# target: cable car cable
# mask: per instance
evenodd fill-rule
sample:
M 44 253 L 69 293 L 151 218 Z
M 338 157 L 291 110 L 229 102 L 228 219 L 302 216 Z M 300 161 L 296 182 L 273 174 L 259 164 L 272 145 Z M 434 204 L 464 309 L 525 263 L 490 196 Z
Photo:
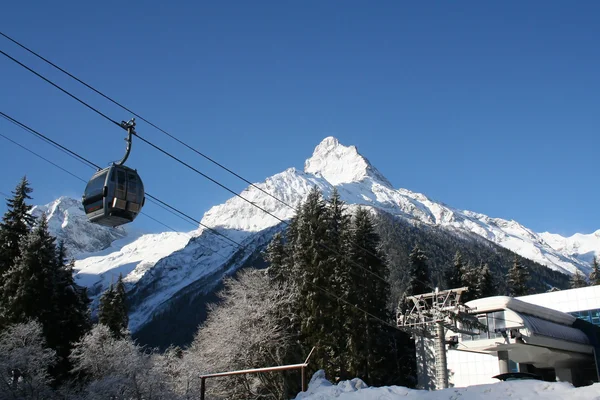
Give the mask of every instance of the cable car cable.
M 275 218 L 281 222 L 286 224 L 288 223 L 261 207 L 252 202 L 226 186 L 183 161 L 165 150 L 137 134 L 134 135 L 144 142 L 151 146 L 185 166 L 207 179 L 231 193 Z M 85 106 L 116 125 L 122 128 L 122 124 L 116 121 L 79 98 L 29 67 L 9 55 L 0 49 L 0 54 L 5 56 L 37 76 Z
M 135 135 L 148 144 L 175 159 L 181 163 L 195 170 L 200 174 L 239 197 L 262 210 L 287 225 L 290 224 L 282 220 L 248 200 L 242 196 L 232 191 L 232 190 L 193 168 L 169 153 L 138 135 Z M 19 62 L 0 50 L 1 53 L 7 56 L 38 76 L 80 102 L 121 127 L 121 125 L 104 114 L 90 106 L 89 105 L 55 84 Z M 313 284 L 314 287 L 328 295 L 329 295 L 347 304 L 368 315 L 378 321 L 384 324 L 398 329 L 397 327 L 371 314 L 357 306 L 346 301 L 316 285 L 317 284 Z M 237 245 L 242 248 L 246 247 L 239 243 L 225 236 L 212 228 L 204 225 L 199 221 L 195 221 L 200 225 Z M 168 207 L 191 219 L 193 219 L 186 214 L 165 203 L 151 195 L 146 193 L 147 196 L 156 200 Z M 70 153 L 87 162 L 92 165 L 96 166 L 96 165 L 78 154 L 67 149 L 63 145 L 58 145 Z M 28 130 L 34 132 L 43 138 L 45 136 L 9 117 L 0 111 L 3 115 L 16 122 Z M 387 283 L 385 279 L 375 274 L 367 269 L 352 261 L 351 263 L 355 264 L 367 272 Z
M 280 218 L 248 199 L 242 196 L 230 188 L 207 175 L 197 169 L 174 155 L 149 141 L 138 134 L 136 137 L 152 147 L 157 150 L 202 176 L 237 197 L 238 197 L 269 215 L 281 222 L 287 225 L 290 223 Z
M 283 220 L 272 213 L 268 211 L 212 178 L 193 167 L 187 163 L 158 146 L 136 134 L 137 137 L 146 143 L 202 176 L 231 193 L 276 219 L 285 225 L 289 225 L 288 221 Z M 56 84 L 12 57 L 0 49 L 0 53 L 28 70 L 45 81 L 79 102 L 106 119 L 122 128 L 123 128 L 122 124 L 112 119 L 103 113 Z M 365 270 L 370 274 L 383 282 L 388 283 L 387 280 L 362 266 L 355 264 L 360 268 Z M 341 254 L 335 250 L 321 243 L 320 246 L 341 256 Z
M 399 328 L 388 322 L 381 319 L 356 305 L 349 302 L 313 283 L 309 282 L 313 287 L 321 291 L 327 295 L 350 306 L 367 315 L 378 322 L 396 329 Z M 51 161 L 1 134 L 0 136 L 6 139 L 47 162 L 85 183 L 86 180 L 74 174 Z M 216 251 L 207 246 L 200 244 L 200 246 L 218 255 L 227 261 L 227 258 Z M 218 232 L 216 232 L 218 235 L 227 239 L 238 245 L 240 249 L 244 249 L 246 247 L 225 236 Z M 146 216 L 173 231 L 174 229 L 150 216 L 142 212 L 142 214 Z M 174 208 L 173 207 L 154 197 L 155 196 L 147 195 L 150 197 L 170 208 Z M 66 148 L 65 149 L 71 153 L 89 162 L 93 166 L 92 162 Z M 17 126 L 25 128 L 26 126 L 19 122 Z M 39 133 L 28 127 L 26 128 L 29 130 L 35 132 L 40 135 Z M 6 199 L 10 197 L 5 194 Z M 207 227 L 207 229 L 211 230 L 213 229 Z M 62 147 L 62 145 L 56 144 L 58 145 Z
M 58 143 L 46 136 L 38 132 L 0 111 L 0 116 L 29 133 L 46 142 L 85 165 L 100 170 L 100 166 L 83 157 Z M 175 209 L 154 196 L 150 194 L 146 193 L 152 203 L 157 205 L 162 208 L 188 223 L 198 223 L 195 219 L 183 213 L 174 210 Z M 14 143 L 22 147 L 19 143 Z M 88 182 L 84 180 L 84 184 Z M 26 147 L 25 149 L 29 151 Z M 78 179 L 82 178 L 77 177 Z
M 59 169 L 75 178 L 85 183 L 87 183 L 87 181 L 83 179 L 64 168 L 44 157 L 30 149 L 25 146 L 24 146 L 9 138 L 1 133 L 0 132 L 0 137 L 1 137 L 19 147 L 29 152 L 43 160 L 49 163 Z
M 135 112 L 82 80 L 26 46 L 0 31 L 0 35 L 17 45 L 31 54 L 39 58 L 45 62 L 68 76 L 124 110 L 129 112 L 148 124 L 199 155 L 233 175 L 253 187 L 291 209 L 297 211 L 297 209 L 278 197 L 266 191 L 237 173 L 203 153 L 189 145 L 173 135 L 164 130 Z M 377 257 L 379 256 L 357 244 L 356 245 L 360 248 L 373 256 Z
M 42 135 L 23 124 L 4 113 L 0 110 L 0 116 L 29 133 L 33 135 L 60 150 L 64 153 L 75 159 L 80 162 L 84 165 L 90 167 L 101 169 L 100 167 L 92 162 L 77 155 L 73 152 L 49 138 L 43 135 Z
M 0 54 L 1 54 L 8 58 L 27 70 L 53 86 L 85 106 L 95 112 L 102 116 L 106 119 L 118 126 L 121 127 L 120 123 L 112 119 L 105 114 L 98 110 L 92 106 L 69 92 L 29 67 L 14 58 L 6 53 L 0 49 Z
M 50 160 L 15 141 L 0 133 L 0 136 L 10 142 L 28 152 L 43 160 L 64 172 L 84 183 L 88 181 L 80 177 Z M 141 214 L 168 229 L 175 232 L 181 233 L 193 239 L 193 236 L 186 232 L 181 232 L 161 221 L 155 218 L 147 213 L 142 211 Z M 227 260 L 227 258 L 219 253 L 219 252 L 211 248 L 206 245 L 199 243 L 200 246 L 213 253 L 218 255 L 225 260 Z M 0 192 L 3 195 L 7 198 L 11 197 L 9 196 Z M 192 222 L 184 219 L 187 223 L 193 224 Z M 154 203 L 161 207 L 165 208 L 157 203 Z M 166 210 L 172 213 L 174 211 Z
M 98 165 L 75 152 L 52 140 L 45 135 L 34 129 L 20 122 L 1 111 L 0 112 L 0 116 L 1 116 L 8 120 L 16 123 L 16 125 L 39 137 L 44 139 L 58 146 L 77 158 L 98 169 L 101 169 Z M 246 247 L 236 241 L 224 235 L 217 230 L 206 225 L 194 218 L 149 193 L 145 193 L 149 198 L 154 200 L 203 227 L 213 233 L 241 247 Z
M 186 147 L 207 160 L 228 172 L 234 176 L 288 207 L 295 209 L 295 208 L 279 198 L 271 194 L 245 178 L 217 161 L 176 137 L 127 107 L 95 88 L 36 52 L 0 31 L 0 35 L 37 57 L 68 76 L 124 110 L 130 113 L 148 124 L 182 145 Z

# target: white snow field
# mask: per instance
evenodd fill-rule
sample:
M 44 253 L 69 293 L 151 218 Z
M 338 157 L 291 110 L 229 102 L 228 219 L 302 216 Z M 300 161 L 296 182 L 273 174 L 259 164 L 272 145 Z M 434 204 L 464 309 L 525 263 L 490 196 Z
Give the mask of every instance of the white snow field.
M 319 371 L 313 375 L 307 391 L 299 394 L 294 400 L 327 400 L 331 399 L 348 400 L 394 400 L 398 399 L 409 400 L 477 400 L 481 399 L 492 400 L 534 400 L 538 399 L 549 400 L 583 400 L 600 399 L 600 382 L 590 386 L 576 388 L 569 383 L 559 382 L 547 382 L 532 380 L 501 382 L 492 384 L 478 385 L 462 388 L 452 388 L 436 391 L 415 390 L 397 386 L 383 387 L 367 387 L 365 383 L 357 378 L 350 381 L 344 381 L 334 385 L 325 379 L 323 371 Z

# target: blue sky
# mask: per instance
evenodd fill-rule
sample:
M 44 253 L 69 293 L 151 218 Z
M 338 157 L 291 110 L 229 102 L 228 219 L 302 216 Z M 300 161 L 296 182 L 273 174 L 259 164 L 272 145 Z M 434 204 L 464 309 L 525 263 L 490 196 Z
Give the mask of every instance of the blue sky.
M 171 2 L 159 1 L 48 2 L 7 2 L 0 14 L 0 29 L 256 183 L 291 166 L 300 168 L 324 136 L 334 135 L 344 144 L 354 144 L 392 183 L 457 207 L 517 221 L 535 230 L 565 234 L 588 233 L 600 228 L 598 165 L 600 113 L 600 47 L 600 3 L 592 1 L 571 3 L 554 1 L 458 2 L 431 3 L 342 1 Z M 0 58 L 0 110 L 36 128 L 102 165 L 120 158 L 124 149 L 123 132 L 5 58 Z M 205 211 L 231 195 L 137 141 L 128 164 L 141 170 L 147 190 L 200 219 Z M 35 203 L 45 203 L 60 195 L 80 196 L 83 184 L 0 138 L 0 191 L 9 192 L 24 173 L 34 186 Z M 78 85 L 1 37 L 0 48 L 67 87 L 118 121 L 131 116 Z M 144 124 L 140 123 L 137 131 L 240 192 L 246 186 Z M 0 119 L 0 132 L 86 178 L 93 172 Z M 192 227 L 148 204 L 146 211 L 176 228 L 188 230 Z M 141 217 L 136 224 L 151 231 L 164 229 Z

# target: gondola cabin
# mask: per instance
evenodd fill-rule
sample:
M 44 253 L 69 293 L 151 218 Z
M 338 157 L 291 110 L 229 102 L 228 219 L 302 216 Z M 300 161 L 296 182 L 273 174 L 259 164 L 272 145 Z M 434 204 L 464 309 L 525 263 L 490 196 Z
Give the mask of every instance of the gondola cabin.
M 87 185 L 82 200 L 84 210 L 90 222 L 105 226 L 116 227 L 133 221 L 141 211 L 145 201 L 144 187 L 141 179 L 136 171 L 123 165 L 114 164 L 109 167 L 101 170 L 94 174 Z

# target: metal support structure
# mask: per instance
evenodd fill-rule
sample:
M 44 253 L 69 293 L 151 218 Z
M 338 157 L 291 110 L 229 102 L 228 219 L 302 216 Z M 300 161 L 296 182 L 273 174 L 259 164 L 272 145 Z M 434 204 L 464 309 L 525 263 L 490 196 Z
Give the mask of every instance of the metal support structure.
M 289 370 L 301 370 L 301 383 L 302 391 L 306 392 L 306 374 L 305 370 L 308 366 L 310 357 L 314 351 L 314 346 L 303 364 L 299 364 L 289 365 L 243 370 L 225 372 L 201 375 L 200 377 L 201 381 L 200 396 L 200 400 L 205 400 L 206 383 L 206 379 L 211 378 L 247 374 L 282 371 Z
M 444 326 L 440 321 L 436 325 L 435 351 L 436 371 L 436 388 L 441 389 L 448 388 L 449 384 L 448 379 L 448 373 L 446 351 L 445 330 Z
M 117 165 L 123 165 L 127 160 L 129 156 L 131 151 L 132 141 L 132 135 L 136 134 L 135 129 L 135 118 L 132 118 L 129 122 L 122 121 L 120 126 L 127 131 L 128 135 L 126 139 L 127 145 L 125 154 L 121 160 L 115 163 Z
M 460 302 L 461 293 L 468 291 L 467 287 L 439 291 L 438 288 L 434 292 L 405 297 L 408 303 L 408 310 L 399 309 L 397 315 L 397 324 L 398 328 L 417 336 L 435 339 L 435 367 L 436 388 L 440 389 L 449 387 L 446 351 L 445 331 L 449 330 L 457 333 L 474 334 L 471 326 L 477 326 L 478 322 L 475 316 L 471 314 L 471 310 Z

